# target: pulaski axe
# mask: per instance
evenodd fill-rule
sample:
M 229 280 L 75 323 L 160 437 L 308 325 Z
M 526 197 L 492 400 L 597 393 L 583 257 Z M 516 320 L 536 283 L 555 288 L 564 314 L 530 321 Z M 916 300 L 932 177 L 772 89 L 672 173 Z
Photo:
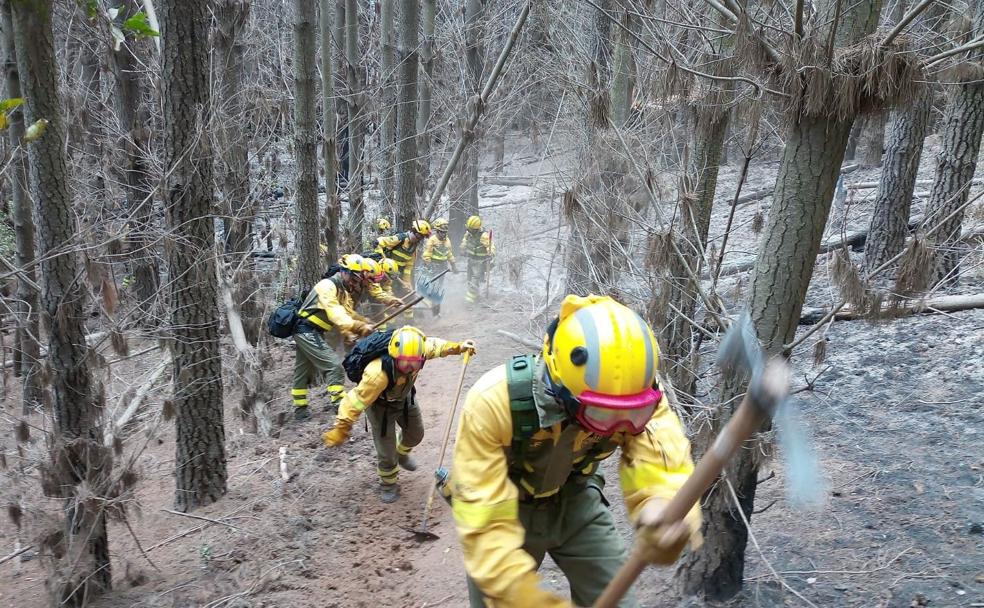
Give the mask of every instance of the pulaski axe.
M 725 372 L 750 377 L 746 395 L 737 410 L 696 466 L 692 474 L 663 510 L 662 524 L 680 522 L 717 479 L 743 442 L 749 438 L 780 410 L 788 395 L 789 377 L 788 365 L 782 359 L 776 358 L 766 361 L 749 316 L 744 313 L 729 329 L 719 349 L 717 363 Z M 593 608 L 616 608 L 618 603 L 647 565 L 643 551 L 638 545 L 595 603 Z M 792 470 L 792 477 L 810 475 L 809 455 L 803 455 L 802 450 L 810 451 L 808 447 L 784 445 L 787 459 L 797 461 L 800 470 Z M 810 487 L 805 481 L 801 486 Z

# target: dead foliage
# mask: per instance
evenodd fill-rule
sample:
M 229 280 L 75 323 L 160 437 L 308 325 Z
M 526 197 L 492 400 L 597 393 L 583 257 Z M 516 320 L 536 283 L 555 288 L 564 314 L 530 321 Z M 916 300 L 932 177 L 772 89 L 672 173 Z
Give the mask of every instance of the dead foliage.
M 900 261 L 899 272 L 896 279 L 895 292 L 904 296 L 909 296 L 925 292 L 931 279 L 934 260 L 933 251 L 926 242 L 924 237 L 918 235 L 909 241 Z

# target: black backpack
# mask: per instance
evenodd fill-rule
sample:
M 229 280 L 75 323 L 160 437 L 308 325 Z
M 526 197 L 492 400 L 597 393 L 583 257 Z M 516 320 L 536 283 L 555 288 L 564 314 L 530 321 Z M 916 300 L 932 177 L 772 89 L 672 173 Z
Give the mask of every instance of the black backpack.
M 267 326 L 269 334 L 278 338 L 288 338 L 292 336 L 300 319 L 298 314 L 302 307 L 307 296 L 307 292 L 303 292 L 296 297 L 290 299 L 280 305 L 272 311 L 267 320 Z
M 388 353 L 388 346 L 394 330 L 376 332 L 357 341 L 350 353 L 345 357 L 342 364 L 348 379 L 357 384 L 361 381 L 365 367 L 374 360 L 383 357 L 385 358 L 383 368 L 392 384 L 393 379 L 393 365 Z

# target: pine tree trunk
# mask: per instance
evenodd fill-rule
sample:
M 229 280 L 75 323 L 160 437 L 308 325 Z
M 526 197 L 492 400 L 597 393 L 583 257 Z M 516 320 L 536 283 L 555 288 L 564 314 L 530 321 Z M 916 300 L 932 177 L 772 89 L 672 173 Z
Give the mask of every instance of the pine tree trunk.
M 954 285 L 959 279 L 959 261 L 966 249 L 961 240 L 962 222 L 966 211 L 962 208 L 968 200 L 970 187 L 977 165 L 984 125 L 984 82 L 975 76 L 970 80 L 955 86 L 948 104 L 943 124 L 941 146 L 937 157 L 935 178 L 927 206 L 927 218 L 932 226 L 942 222 L 933 238 L 935 247 L 935 262 L 932 278 L 934 283 L 942 282 Z M 984 35 L 984 2 L 977 0 L 973 3 L 974 11 L 974 40 Z M 977 49 L 968 60 L 978 63 L 984 61 L 984 51 Z
M 245 59 L 246 46 L 243 34 L 250 14 L 250 0 L 223 0 L 217 7 L 216 30 L 214 37 L 219 99 L 222 113 L 218 135 L 218 149 L 223 151 L 217 166 L 221 172 L 221 183 L 227 216 L 224 221 L 225 233 L 224 249 L 230 267 L 234 270 L 236 290 L 236 304 L 241 312 L 243 328 L 247 341 L 254 346 L 258 343 L 261 311 L 257 296 L 258 290 L 252 257 L 254 225 L 258 203 L 252 197 L 248 154 L 251 143 L 251 133 L 241 127 L 248 121 L 245 86 L 247 74 Z
M 326 193 L 326 214 L 323 228 L 327 260 L 334 260 L 338 258 L 339 202 L 338 184 L 337 121 L 334 84 L 333 41 L 333 20 L 335 16 L 335 7 L 331 0 L 320 0 L 320 8 L 319 23 L 321 39 L 321 53 L 320 60 L 322 87 L 322 104 L 323 117 L 322 121 L 323 141 L 322 157 L 324 165 L 324 177 Z
M 630 11 L 622 11 L 620 21 L 623 26 L 617 28 L 613 74 L 611 108 L 613 124 L 619 127 L 625 126 L 628 120 L 633 99 L 635 66 L 632 51 L 632 37 L 622 28 L 632 29 L 634 21 Z
M 920 160 L 932 110 L 933 90 L 929 85 L 909 109 L 892 112 L 892 128 L 887 146 L 877 195 L 875 200 L 865 247 L 863 270 L 867 274 L 897 255 L 903 248 L 907 234 L 912 199 Z
M 317 157 L 317 128 L 315 114 L 315 100 L 317 73 L 316 69 L 315 4 L 309 0 L 294 0 L 295 17 L 294 30 L 294 114 L 296 171 L 297 179 L 295 193 L 297 267 L 300 285 L 310 289 L 320 280 L 322 272 L 319 256 L 319 231 Z
M 400 0 L 401 14 L 399 45 L 399 53 L 400 65 L 398 90 L 399 111 L 397 117 L 396 131 L 397 139 L 396 162 L 396 203 L 398 226 L 407 229 L 418 213 L 416 201 L 417 151 L 417 105 L 418 47 L 419 43 L 418 22 L 420 4 L 419 0 Z
M 97 594 L 110 588 L 112 581 L 105 513 L 99 500 L 81 500 L 82 496 L 104 496 L 113 456 L 102 447 L 101 410 L 96 401 L 85 338 L 84 290 L 78 278 L 81 270 L 75 251 L 70 245 L 79 233 L 75 224 L 65 150 L 66 132 L 52 29 L 53 2 L 49 0 L 11 3 L 18 72 L 31 75 L 23 83 L 27 121 L 49 120 L 43 136 L 27 145 L 31 190 L 38 222 L 38 243 L 42 281 L 41 307 L 50 331 L 46 361 L 49 372 L 48 385 L 52 392 L 53 431 L 50 446 L 51 463 L 42 476 L 46 495 L 66 499 L 64 538 L 54 552 L 55 571 L 48 581 L 55 605 L 81 606 Z
M 872 114 L 866 118 L 861 132 L 859 146 L 861 150 L 860 157 L 860 163 L 862 168 L 868 169 L 877 167 L 881 165 L 885 138 L 885 116 L 881 112 Z
M 466 59 L 470 81 L 469 94 L 478 95 L 483 85 L 482 81 L 484 60 L 481 43 L 482 29 L 482 20 L 484 16 L 485 6 L 484 0 L 465 0 L 465 21 Z M 469 145 L 467 162 L 463 168 L 468 190 L 465 209 L 465 216 L 479 213 L 479 188 L 478 179 L 482 147 L 481 142 L 483 138 L 482 128 L 476 126 L 476 130 Z
M 394 24 L 395 0 L 379 0 L 380 25 L 379 42 L 380 62 L 379 75 L 380 83 L 379 118 L 379 145 L 377 159 L 379 178 L 379 188 L 382 199 L 383 214 L 392 217 L 395 211 L 401 208 L 395 204 L 395 171 L 394 164 L 397 141 L 396 133 L 397 115 L 405 108 L 397 104 L 397 92 L 400 86 L 396 72 L 394 41 Z
M 349 175 L 349 140 L 350 116 L 347 94 L 347 64 L 345 56 L 346 26 L 346 0 L 335 0 L 335 19 L 333 25 L 334 31 L 335 51 L 334 59 L 338 72 L 346 81 L 345 88 L 340 92 L 336 93 L 336 108 L 337 122 L 336 139 L 338 152 L 339 180 L 339 189 L 345 189 L 347 194 Z M 339 249 L 343 248 L 345 238 L 340 227 L 339 234 Z M 341 210 L 339 201 L 339 223 L 341 223 Z
M 419 159 L 418 166 L 418 179 L 417 190 L 418 196 L 422 199 L 430 184 L 432 157 L 431 148 L 432 136 L 430 132 L 431 128 L 432 98 L 432 81 L 434 69 L 434 50 L 436 15 L 436 0 L 422 0 L 421 26 L 422 30 L 422 43 L 420 51 L 420 67 L 423 74 L 418 74 L 418 92 L 417 143 Z
M 348 138 L 349 143 L 348 156 L 349 177 L 348 188 L 349 203 L 348 234 L 348 241 L 356 247 L 362 242 L 362 232 L 364 224 L 362 148 L 365 128 L 363 114 L 364 98 L 362 74 L 360 70 L 359 39 L 359 6 L 357 0 L 345 0 L 345 57 L 348 105 L 349 109 Z
M 22 108 L 9 114 L 8 139 L 10 149 L 14 151 L 9 166 L 13 224 L 18 267 L 23 269 L 18 277 L 16 295 L 17 328 L 15 338 L 15 372 L 22 377 L 22 410 L 26 415 L 41 404 L 41 389 L 38 373 L 40 369 L 39 296 L 29 282 L 36 282 L 36 274 L 33 264 L 35 257 L 35 226 L 27 190 L 28 177 L 24 150 L 18 150 L 25 131 L 24 112 Z M 2 0 L 2 20 L 5 61 L 6 98 L 22 98 L 15 47 L 13 24 L 9 0 Z
M 794 336 L 827 221 L 836 184 L 854 120 L 854 116 L 813 115 L 802 112 L 788 126 L 771 209 L 752 274 L 748 308 L 759 339 L 768 355 L 777 355 Z M 740 507 L 746 518 L 752 519 L 759 464 L 758 450 L 741 450 L 728 466 L 728 478 L 738 498 L 737 508 L 724 484 L 720 482 L 703 503 L 705 545 L 685 557 L 679 568 L 680 583 L 686 593 L 699 594 L 710 600 L 727 600 L 742 588 L 748 531 L 735 509 Z M 836 46 L 842 49 L 874 31 L 881 8 L 881 0 L 868 0 L 849 6 L 837 24 Z M 739 403 L 744 387 L 734 378 L 724 383 L 720 401 L 723 405 L 712 420 L 712 436 L 722 428 Z
M 210 124 L 210 95 L 208 67 L 208 5 L 194 0 L 168 0 L 162 3 L 163 89 L 165 166 L 169 171 L 165 186 L 165 210 L 170 239 L 166 246 L 168 262 L 170 323 L 176 428 L 176 509 L 186 511 L 215 502 L 227 491 L 227 466 L 224 439 L 222 368 L 218 336 L 217 279 L 215 264 L 215 235 L 211 211 L 213 174 L 211 148 L 208 133 L 201 132 Z
M 158 255 L 154 239 L 150 235 L 155 190 L 157 185 L 153 173 L 150 133 L 151 118 L 149 105 L 144 101 L 145 93 L 150 86 L 147 76 L 141 66 L 147 61 L 151 44 L 150 40 L 142 40 L 124 30 L 127 38 L 118 51 L 110 51 L 110 69 L 114 76 L 115 110 L 120 123 L 120 130 L 125 134 L 124 149 L 124 187 L 127 209 L 133 220 L 134 229 L 126 238 L 132 264 L 133 286 L 140 321 L 156 323 L 156 311 L 160 288 Z M 125 19 L 143 9 L 140 0 L 128 0 L 117 17 L 116 24 L 120 29 Z M 116 3 L 111 0 L 104 0 L 103 9 L 116 8 Z

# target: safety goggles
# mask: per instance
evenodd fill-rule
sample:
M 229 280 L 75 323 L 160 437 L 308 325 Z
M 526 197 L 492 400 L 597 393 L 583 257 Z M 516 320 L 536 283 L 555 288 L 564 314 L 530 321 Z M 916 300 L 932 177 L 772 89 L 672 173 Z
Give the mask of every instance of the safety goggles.
M 633 434 L 642 433 L 662 399 L 662 394 L 658 389 L 649 388 L 642 392 L 633 395 L 617 396 L 606 395 L 589 391 L 582 392 L 577 398 L 576 421 L 589 432 L 600 435 L 610 435 L 621 429 Z
M 382 283 L 385 277 L 385 272 L 379 271 L 381 272 L 375 274 L 365 273 L 365 278 L 368 283 Z
M 401 373 L 408 374 L 420 371 L 424 365 L 425 359 L 422 357 L 402 357 L 394 359 L 395 369 Z

